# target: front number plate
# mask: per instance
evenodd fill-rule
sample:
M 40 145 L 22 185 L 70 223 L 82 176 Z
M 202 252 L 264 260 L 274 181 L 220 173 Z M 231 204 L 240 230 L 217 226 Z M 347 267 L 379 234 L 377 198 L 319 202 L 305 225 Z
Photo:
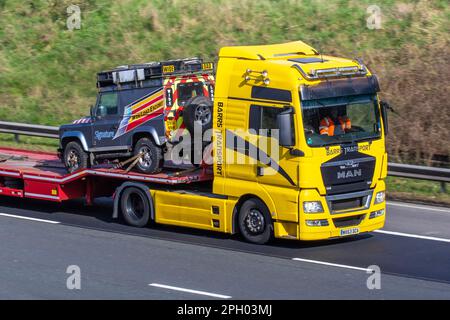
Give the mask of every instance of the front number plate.
M 358 234 L 360 232 L 359 228 L 352 228 L 348 229 L 341 229 L 340 232 L 340 236 L 346 236 Z

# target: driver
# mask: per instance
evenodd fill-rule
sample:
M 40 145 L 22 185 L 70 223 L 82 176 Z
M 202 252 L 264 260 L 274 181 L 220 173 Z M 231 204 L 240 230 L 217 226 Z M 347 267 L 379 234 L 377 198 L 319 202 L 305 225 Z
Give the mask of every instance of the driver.
M 333 107 L 331 108 L 327 108 L 325 115 L 320 122 L 319 130 L 321 135 L 326 135 L 331 136 L 343 134 L 351 129 L 351 123 L 350 119 L 346 116 L 339 116 L 339 107 Z

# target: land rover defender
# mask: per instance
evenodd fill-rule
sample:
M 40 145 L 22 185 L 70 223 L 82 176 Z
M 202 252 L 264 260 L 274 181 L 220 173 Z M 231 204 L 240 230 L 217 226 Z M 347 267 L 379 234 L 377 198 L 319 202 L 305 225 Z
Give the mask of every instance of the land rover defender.
M 96 104 L 91 107 L 90 115 L 60 127 L 60 142 L 59 155 L 70 173 L 96 164 L 134 157 L 138 158 L 135 169 L 143 173 L 158 173 L 164 165 L 164 153 L 185 138 L 193 136 L 195 123 L 199 125 L 202 131 L 212 128 L 212 107 L 214 91 L 213 63 L 205 63 L 199 58 L 189 58 L 189 59 L 175 60 L 134 65 L 121 66 L 109 71 L 100 72 L 97 76 L 98 94 Z M 193 160 L 192 152 L 189 157 Z

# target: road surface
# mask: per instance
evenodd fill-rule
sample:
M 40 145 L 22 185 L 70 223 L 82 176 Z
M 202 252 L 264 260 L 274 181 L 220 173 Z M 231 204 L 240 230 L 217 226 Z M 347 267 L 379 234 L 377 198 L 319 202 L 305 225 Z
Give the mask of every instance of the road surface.
M 111 218 L 111 202 L 106 200 L 97 201 L 95 207 L 83 207 L 83 201 L 72 201 L 62 205 L 31 200 L 6 198 L 1 197 L 0 205 L 0 299 L 217 299 L 221 300 L 236 299 L 450 299 L 450 209 L 393 202 L 388 202 L 387 223 L 382 231 L 346 239 L 318 242 L 302 242 L 279 240 L 263 246 L 244 243 L 238 237 L 183 228 L 160 226 L 138 229 L 126 225 Z M 78 266 L 81 289 L 68 290 L 66 280 L 74 274 L 67 272 L 69 266 Z M 380 267 L 380 289 L 368 290 L 367 283 L 374 267 Z

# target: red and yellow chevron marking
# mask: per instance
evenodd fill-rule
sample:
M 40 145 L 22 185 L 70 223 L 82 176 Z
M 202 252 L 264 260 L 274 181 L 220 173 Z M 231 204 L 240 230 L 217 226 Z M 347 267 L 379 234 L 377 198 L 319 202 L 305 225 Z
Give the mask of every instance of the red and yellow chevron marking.
M 158 90 L 155 92 L 153 92 L 139 100 L 125 107 L 123 119 L 122 120 L 114 138 L 116 138 L 132 130 L 150 120 L 162 114 L 163 114 L 163 90 Z
M 195 75 L 173 76 L 167 77 L 164 82 L 164 90 L 172 87 L 173 93 L 172 106 L 166 106 L 164 111 L 165 119 L 166 136 L 169 140 L 178 140 L 178 138 L 184 134 L 185 130 L 185 126 L 181 115 L 184 108 L 178 104 L 178 94 L 177 85 L 181 83 L 198 82 L 203 82 L 208 83 L 214 86 L 215 83 L 213 74 L 204 73 L 206 74 Z M 204 96 L 209 97 L 209 94 L 207 86 L 204 86 L 203 91 Z

